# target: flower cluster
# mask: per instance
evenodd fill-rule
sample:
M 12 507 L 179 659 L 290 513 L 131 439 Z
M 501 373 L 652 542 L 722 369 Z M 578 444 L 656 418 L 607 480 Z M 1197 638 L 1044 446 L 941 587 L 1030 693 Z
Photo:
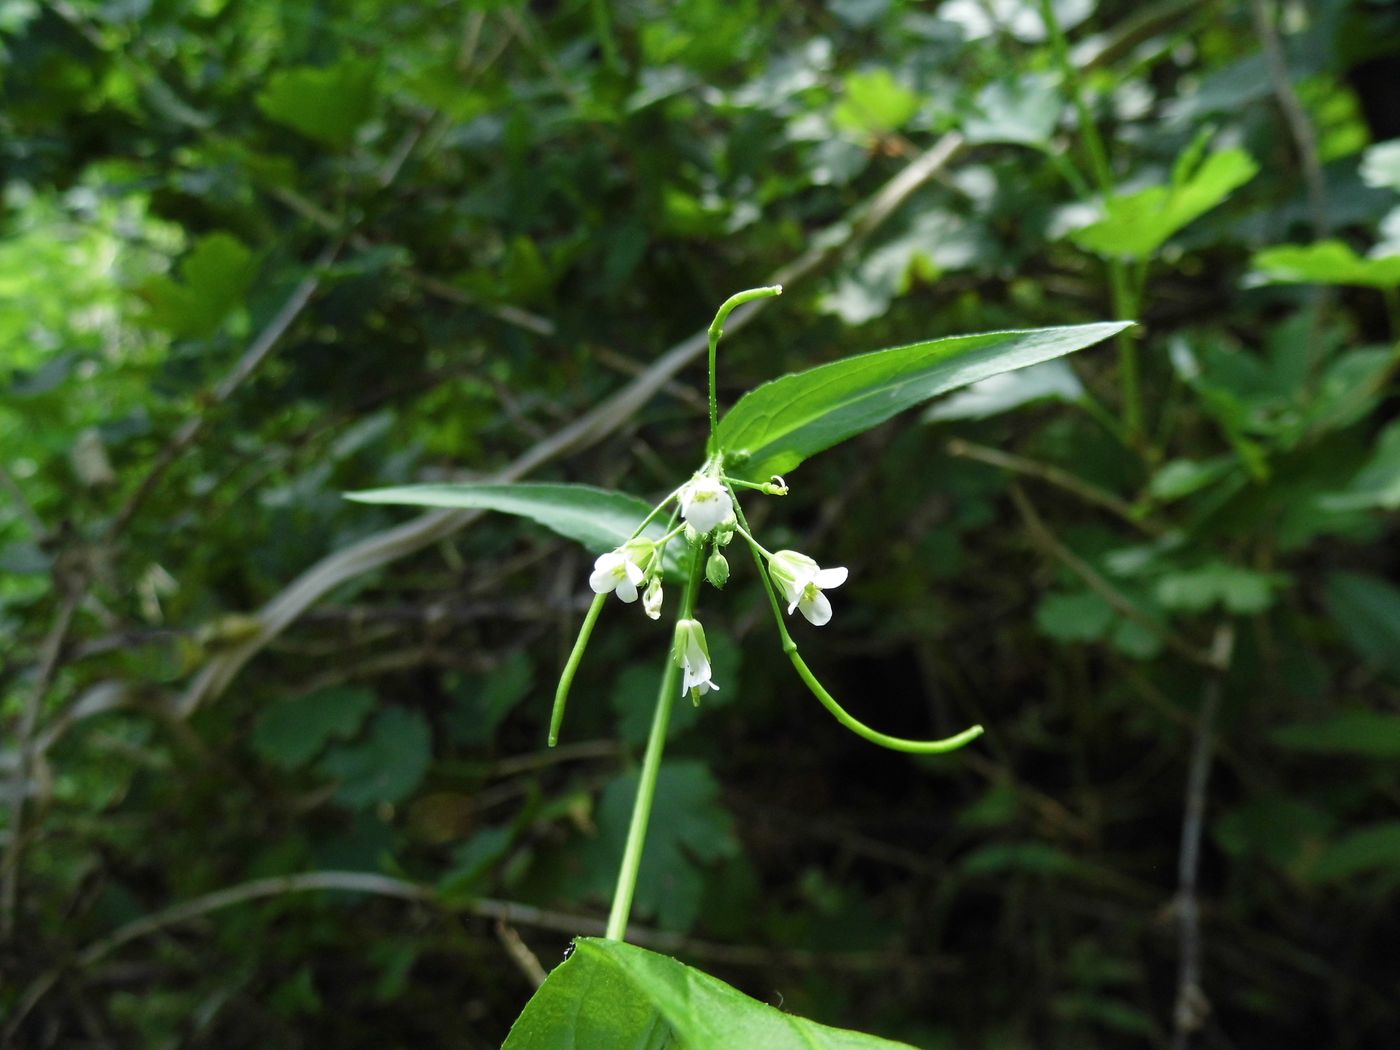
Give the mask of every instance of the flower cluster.
M 846 567 L 823 568 L 809 556 L 790 550 L 768 553 L 736 520 L 736 499 L 731 483 L 713 471 L 699 473 L 658 507 L 653 516 L 675 499 L 677 504 L 671 529 L 656 541 L 636 537 L 597 558 L 588 583 L 597 596 L 614 593 L 624 602 L 633 603 L 641 592 L 643 610 L 650 619 L 659 619 L 662 600 L 663 559 L 667 543 L 683 532 L 687 543 L 701 553 L 706 545 L 712 549 L 704 567 L 704 576 L 714 587 L 723 587 L 729 576 L 729 565 L 721 551 L 738 531 L 766 563 L 770 582 L 786 603 L 789 615 L 798 610 L 812 625 L 823 626 L 832 618 L 832 606 L 824 591 L 840 586 L 849 577 Z M 717 689 L 702 626 L 693 616 L 693 595 L 676 625 L 673 659 L 682 672 L 681 690 L 695 698 Z M 750 486 L 771 495 L 785 495 L 788 490 L 784 480 L 776 476 L 768 484 Z

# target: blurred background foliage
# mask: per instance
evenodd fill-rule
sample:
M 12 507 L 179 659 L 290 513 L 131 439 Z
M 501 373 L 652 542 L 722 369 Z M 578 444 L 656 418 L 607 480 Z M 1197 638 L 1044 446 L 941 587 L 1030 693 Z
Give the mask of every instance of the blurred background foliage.
M 530 951 L 550 968 L 573 932 L 594 932 L 613 879 L 666 632 L 610 608 L 579 675 L 563 747 L 543 749 L 549 692 L 586 604 L 587 557 L 529 524 L 347 504 L 340 491 L 413 481 L 520 476 L 593 482 L 657 497 L 697 464 L 704 433 L 703 370 L 680 346 L 732 291 L 786 277 L 789 291 L 724 345 L 721 396 L 840 355 L 949 334 L 1136 316 L 1133 337 L 954 396 L 806 464 L 785 501 L 750 501 L 764 539 L 852 568 L 832 626 L 798 638 L 853 712 L 888 733 L 935 736 L 982 720 L 987 738 L 945 759 L 880 752 L 835 726 L 787 670 L 747 566 L 703 604 L 723 692 L 679 710 L 637 898 L 638 936 L 793 1012 L 934 1048 L 1393 1046 L 1400 975 L 1400 559 L 1400 429 L 1395 407 L 1400 264 L 1400 58 L 1400 13 L 1379 0 L 1053 0 L 1061 37 L 1034 0 L 610 1 L 448 3 L 7 0 L 0 2 L 0 769 L 5 785 L 0 1010 L 12 1046 L 497 1046 L 531 989 Z

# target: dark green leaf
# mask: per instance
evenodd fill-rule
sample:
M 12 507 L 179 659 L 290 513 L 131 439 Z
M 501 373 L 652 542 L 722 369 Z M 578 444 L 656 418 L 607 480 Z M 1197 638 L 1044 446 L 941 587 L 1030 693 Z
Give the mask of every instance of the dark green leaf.
M 357 743 L 332 748 L 321 761 L 319 767 L 325 774 L 341 781 L 337 799 L 350 808 L 361 808 L 381 802 L 400 802 L 418 787 L 426 773 L 431 756 L 431 732 L 426 720 L 418 713 L 395 707 L 381 711 L 371 722 L 366 737 Z
M 1299 751 L 1328 754 L 1353 755 L 1377 758 L 1400 758 L 1400 715 L 1367 710 L 1352 710 L 1341 712 L 1323 720 L 1280 727 L 1270 733 L 1271 739 L 1280 746 Z
M 1376 577 L 1338 571 L 1329 577 L 1326 594 L 1328 607 L 1334 621 L 1357 652 L 1370 663 L 1388 670 L 1393 674 L 1400 674 L 1400 590 L 1390 583 Z
M 1400 820 L 1371 826 L 1347 835 L 1321 853 L 1309 868 L 1307 874 L 1313 881 L 1326 882 L 1346 880 L 1378 870 L 1400 874 Z
M 333 738 L 348 739 L 356 734 L 375 701 L 374 693 L 364 688 L 334 687 L 321 690 L 275 705 L 262 713 L 255 724 L 251 740 L 254 751 L 266 761 L 286 769 L 295 769 L 307 763 Z

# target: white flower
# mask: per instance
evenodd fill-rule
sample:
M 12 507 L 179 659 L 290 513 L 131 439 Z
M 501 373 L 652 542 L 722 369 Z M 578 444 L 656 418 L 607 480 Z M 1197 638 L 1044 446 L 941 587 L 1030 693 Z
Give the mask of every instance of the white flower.
M 632 540 L 620 547 L 597 558 L 589 582 L 591 589 L 601 595 L 614 591 L 623 602 L 630 603 L 635 601 L 638 595 L 637 587 L 645 578 L 643 567 L 650 559 L 655 547 L 649 540 Z
M 788 614 L 798 608 L 807 620 L 817 626 L 825 625 L 832 618 L 831 603 L 822 592 L 845 583 L 849 571 L 843 567 L 823 569 L 810 557 L 794 551 L 782 550 L 773 555 L 769 563 L 769 570 L 789 604 Z
M 643 594 L 643 608 L 646 615 L 653 620 L 659 620 L 663 597 L 661 581 L 659 577 L 654 577 Z
M 699 477 L 687 484 L 679 495 L 682 518 L 700 535 L 708 534 L 719 525 L 731 519 L 733 515 L 732 501 L 726 487 L 718 480 L 711 477 Z
M 683 695 L 693 689 L 698 690 L 698 695 L 703 695 L 712 689 L 718 691 L 719 687 L 712 679 L 712 671 L 708 650 L 702 625 L 694 619 L 680 619 L 676 626 L 673 657 L 683 672 L 681 691 Z

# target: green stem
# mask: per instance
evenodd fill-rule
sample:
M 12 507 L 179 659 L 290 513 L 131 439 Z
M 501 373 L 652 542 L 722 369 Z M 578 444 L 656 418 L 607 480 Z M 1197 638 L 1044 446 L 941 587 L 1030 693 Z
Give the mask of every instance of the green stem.
M 634 530 L 629 539 L 634 539 L 641 535 L 645 529 L 671 502 L 677 498 L 684 486 L 680 486 L 673 491 L 652 509 L 649 513 Z
M 661 759 L 677 688 L 678 664 L 668 656 L 644 756 L 633 810 L 605 935 L 609 940 L 624 940 L 655 794 Z M 702 570 L 703 546 L 696 546 L 679 618 L 692 619 Z
M 745 290 L 731 296 L 720 306 L 708 331 L 709 404 L 710 424 L 710 437 L 708 443 L 708 451 L 712 455 L 716 452 L 715 443 L 718 424 L 716 366 L 717 345 L 723 334 L 723 325 L 730 313 L 739 306 L 753 300 L 776 296 L 782 294 L 782 285 L 775 285 Z
M 586 649 L 595 623 L 609 595 L 605 593 L 596 595 L 589 609 L 558 683 L 550 724 L 547 746 L 552 747 L 556 746 L 568 696 L 577 668 Z
M 975 725 L 960 733 L 945 739 L 922 741 L 896 737 L 882 733 L 862 723 L 843 708 L 820 683 L 799 655 L 796 643 L 788 631 L 777 595 L 777 589 L 772 582 L 760 547 L 751 538 L 745 528 L 741 527 L 740 532 L 750 544 L 750 550 L 764 586 L 782 642 L 782 646 L 801 679 L 822 704 L 842 725 L 867 741 L 888 749 L 915 754 L 938 754 L 956 750 L 982 735 L 985 729 L 980 725 Z M 735 498 L 735 514 L 742 526 L 748 526 Z
M 1078 71 L 1072 64 L 1066 39 L 1050 0 L 1040 0 L 1040 10 L 1051 44 L 1053 55 L 1071 97 L 1095 181 L 1105 202 L 1115 194 L 1115 183 L 1107 149 L 1087 103 Z M 1137 348 L 1131 328 L 1116 337 L 1123 397 L 1123 424 L 1130 442 L 1137 440 L 1142 434 L 1143 417 Z M 1113 309 L 1119 320 L 1132 320 L 1136 312 L 1136 303 L 1130 289 L 1128 275 L 1121 260 L 1108 257 L 1107 262 Z

